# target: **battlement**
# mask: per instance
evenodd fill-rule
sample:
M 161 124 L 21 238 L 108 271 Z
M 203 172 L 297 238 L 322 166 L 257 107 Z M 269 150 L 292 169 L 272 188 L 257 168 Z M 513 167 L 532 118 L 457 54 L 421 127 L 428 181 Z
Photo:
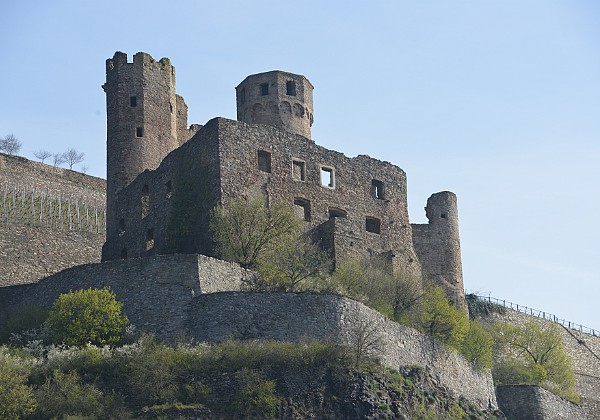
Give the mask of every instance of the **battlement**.
M 169 58 L 164 57 L 157 61 L 149 54 L 144 52 L 139 52 L 134 54 L 132 63 L 128 61 L 128 54 L 118 51 L 117 51 L 112 58 L 106 59 L 106 68 L 107 72 L 115 70 L 122 70 L 122 68 L 127 66 L 131 68 L 134 67 L 139 68 L 144 66 L 161 68 L 163 70 L 170 71 L 174 75 L 175 70 L 171 63 Z

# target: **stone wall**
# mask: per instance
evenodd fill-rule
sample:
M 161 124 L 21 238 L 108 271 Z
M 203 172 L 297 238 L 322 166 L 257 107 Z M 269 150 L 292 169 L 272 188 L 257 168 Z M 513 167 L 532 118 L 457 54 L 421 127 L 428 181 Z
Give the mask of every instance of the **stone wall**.
M 200 255 L 169 255 L 77 266 L 51 276 L 35 284 L 0 288 L 0 308 L 15 311 L 33 305 L 49 308 L 60 294 L 75 290 L 108 286 L 124 304 L 124 310 L 133 324 L 142 331 L 152 332 L 164 340 L 171 341 L 187 334 L 187 321 L 189 306 L 194 296 L 225 290 L 239 290 L 244 280 L 253 273 L 242 269 L 236 264 L 226 262 Z
M 566 328 L 559 324 L 566 354 L 572 359 L 573 369 L 577 379 L 576 388 L 581 397 L 581 404 L 589 414 L 591 418 L 600 418 L 600 337 L 583 333 L 579 331 Z M 506 313 L 502 315 L 495 313 L 481 319 L 484 321 L 490 322 L 497 321 L 507 322 L 513 325 L 521 326 L 528 322 L 533 321 L 545 324 L 552 322 L 509 309 L 506 309 Z
M 584 411 L 576 405 L 565 400 L 538 386 L 526 385 L 511 385 L 497 387 L 496 393 L 499 405 L 504 413 L 509 419 L 530 420 L 557 420 L 561 419 L 568 420 L 580 420 L 598 417 L 588 417 Z
M 258 293 L 225 292 L 198 296 L 192 302 L 190 309 L 190 335 L 201 341 L 218 342 L 230 339 L 248 340 L 257 339 L 267 339 L 288 341 L 321 340 L 350 344 L 354 342 L 361 329 L 370 336 L 382 340 L 378 356 L 384 365 L 393 368 L 401 366 L 418 366 L 428 369 L 440 384 L 448 388 L 453 397 L 463 396 L 483 408 L 496 404 L 491 374 L 478 372 L 464 359 L 456 354 L 447 352 L 441 344 L 436 344 L 427 336 L 411 328 L 400 325 L 387 319 L 377 312 L 356 301 L 338 296 L 307 293 Z

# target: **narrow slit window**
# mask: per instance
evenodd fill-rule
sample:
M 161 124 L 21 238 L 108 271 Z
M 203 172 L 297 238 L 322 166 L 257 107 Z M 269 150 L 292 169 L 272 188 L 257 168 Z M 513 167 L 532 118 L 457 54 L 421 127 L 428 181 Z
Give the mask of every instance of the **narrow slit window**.
M 366 220 L 366 231 L 371 233 L 380 234 L 381 224 L 381 223 L 380 219 L 373 217 L 368 217 L 367 215 Z
M 148 185 L 144 185 L 142 189 L 141 196 L 141 217 L 143 218 L 147 217 L 150 212 L 150 194 Z
M 293 160 L 293 179 L 301 181 L 305 181 L 306 173 L 306 165 L 304 161 L 297 160 Z
M 294 81 L 287 81 L 286 84 L 286 95 L 291 96 L 296 96 L 296 85 Z
M 125 233 L 125 222 L 124 218 L 121 218 L 119 221 L 119 229 L 118 233 L 120 237 L 121 236 Z
M 384 182 L 373 179 L 372 181 L 371 188 L 371 193 L 374 198 L 380 199 L 384 199 L 384 194 L 383 183 Z
M 336 218 L 347 218 L 347 212 L 344 210 L 337 208 L 329 208 L 328 212 L 329 218 L 329 219 Z
M 133 107 L 137 107 L 137 96 L 130 96 L 130 106 Z
M 260 150 L 258 152 L 258 169 L 263 172 L 270 173 L 271 173 L 271 153 L 266 151 Z
M 306 199 L 297 197 L 298 198 L 294 198 L 294 213 L 302 220 L 307 221 L 311 220 L 310 202 Z
M 154 248 L 155 243 L 154 236 L 154 229 L 149 229 L 147 230 L 146 239 L 146 251 L 148 251 Z
M 335 172 L 333 168 L 327 167 L 321 167 L 321 185 L 324 187 L 331 188 L 335 188 Z
M 172 197 L 172 181 L 168 180 L 165 185 L 166 191 L 166 198 L 169 199 Z
M 136 137 L 143 137 L 143 131 L 144 133 L 143 127 L 136 127 Z
M 269 84 L 267 83 L 264 83 L 260 84 L 260 94 L 261 96 L 265 96 L 269 95 Z

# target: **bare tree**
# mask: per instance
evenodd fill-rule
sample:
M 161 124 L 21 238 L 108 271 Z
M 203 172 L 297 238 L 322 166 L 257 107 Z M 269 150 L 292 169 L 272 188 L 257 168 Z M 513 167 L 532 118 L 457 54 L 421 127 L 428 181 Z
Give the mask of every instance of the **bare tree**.
M 34 156 L 38 159 L 40 159 L 40 162 L 43 163 L 45 159 L 51 157 L 52 155 L 52 153 L 46 150 L 42 149 L 33 152 Z
M 65 153 L 56 153 L 52 156 L 53 158 L 53 163 L 55 167 L 60 165 L 66 162 L 66 160 L 64 154 Z
M 355 367 L 358 367 L 368 360 L 379 357 L 385 348 L 383 337 L 379 329 L 380 325 L 361 320 L 357 320 L 348 331 L 349 335 L 348 347 Z
M 81 167 L 81 171 L 83 174 L 87 174 L 88 170 L 89 170 L 89 166 L 87 165 L 82 165 Z
M 22 143 L 12 134 L 8 134 L 2 139 L 0 139 L 0 151 L 3 151 L 10 155 L 14 155 L 18 153 L 22 147 Z
M 65 162 L 69 165 L 69 169 L 72 169 L 73 166 L 78 163 L 83 162 L 84 158 L 84 154 L 83 152 L 79 152 L 75 149 L 73 148 L 69 148 L 63 155 L 64 159 L 64 163 Z

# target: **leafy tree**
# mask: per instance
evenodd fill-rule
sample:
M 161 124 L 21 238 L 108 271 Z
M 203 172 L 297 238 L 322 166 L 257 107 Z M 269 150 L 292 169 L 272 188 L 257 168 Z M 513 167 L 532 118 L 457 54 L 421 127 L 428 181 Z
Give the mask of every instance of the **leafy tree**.
M 12 134 L 7 134 L 4 138 L 0 138 L 0 151 L 3 151 L 10 155 L 14 155 L 18 153 L 22 147 L 22 143 Z
M 276 203 L 266 207 L 261 198 L 256 198 L 249 201 L 242 199 L 234 201 L 225 208 L 220 206 L 213 209 L 210 224 L 210 228 L 215 246 L 216 255 L 225 260 L 237 262 L 245 268 L 257 268 L 259 259 L 264 258 L 268 250 L 276 247 L 280 244 L 298 236 L 299 224 L 289 207 Z
M 86 290 L 80 290 L 60 295 L 53 305 L 48 317 L 49 332 L 54 342 L 70 345 L 82 345 L 89 342 L 96 345 L 115 344 L 119 342 L 128 322 L 127 317 L 122 314 L 122 303 L 118 302 L 115 296 L 108 288 L 100 289 L 91 288 Z
M 263 277 L 264 286 L 266 289 L 292 292 L 298 289 L 299 284 L 308 278 L 329 270 L 331 262 L 326 252 L 322 250 L 306 236 L 292 237 L 281 241 L 275 246 L 269 248 L 265 253 L 264 257 L 258 261 L 257 268 Z
M 461 354 L 468 360 L 472 362 L 478 369 L 488 369 L 492 367 L 492 352 L 494 341 L 492 334 L 487 331 L 477 320 L 471 320 L 469 323 L 469 328 L 461 344 L 460 349 Z
M 40 163 L 44 163 L 44 160 L 52 156 L 52 153 L 46 150 L 42 149 L 33 152 L 34 156 L 38 159 L 40 159 Z
M 74 148 L 70 148 L 63 154 L 64 160 L 69 166 L 69 169 L 73 170 L 72 169 L 73 166 L 78 163 L 83 162 L 85 154 L 83 152 L 79 152 L 75 149 Z
M 434 338 L 439 340 L 445 344 L 458 349 L 466 336 L 469 328 L 469 323 L 468 318 L 465 313 L 451 304 L 448 299 L 443 289 L 439 286 L 435 286 L 427 289 L 424 295 L 418 321 L 420 328 Z
M 519 327 L 508 324 L 499 324 L 495 332 L 501 354 L 494 367 L 493 374 L 496 381 L 503 384 L 526 383 L 539 385 L 564 398 L 573 401 L 578 401 L 579 398 L 575 390 L 575 377 L 573 372 L 570 358 L 565 353 L 558 324 L 551 323 L 544 325 L 535 321 L 530 321 Z
M 18 358 L 8 355 L 4 349 L 0 349 L 0 418 L 5 419 L 18 419 L 34 412 L 36 407 L 36 403 L 33 397 L 31 388 L 26 385 L 27 379 L 27 370 L 20 365 Z

